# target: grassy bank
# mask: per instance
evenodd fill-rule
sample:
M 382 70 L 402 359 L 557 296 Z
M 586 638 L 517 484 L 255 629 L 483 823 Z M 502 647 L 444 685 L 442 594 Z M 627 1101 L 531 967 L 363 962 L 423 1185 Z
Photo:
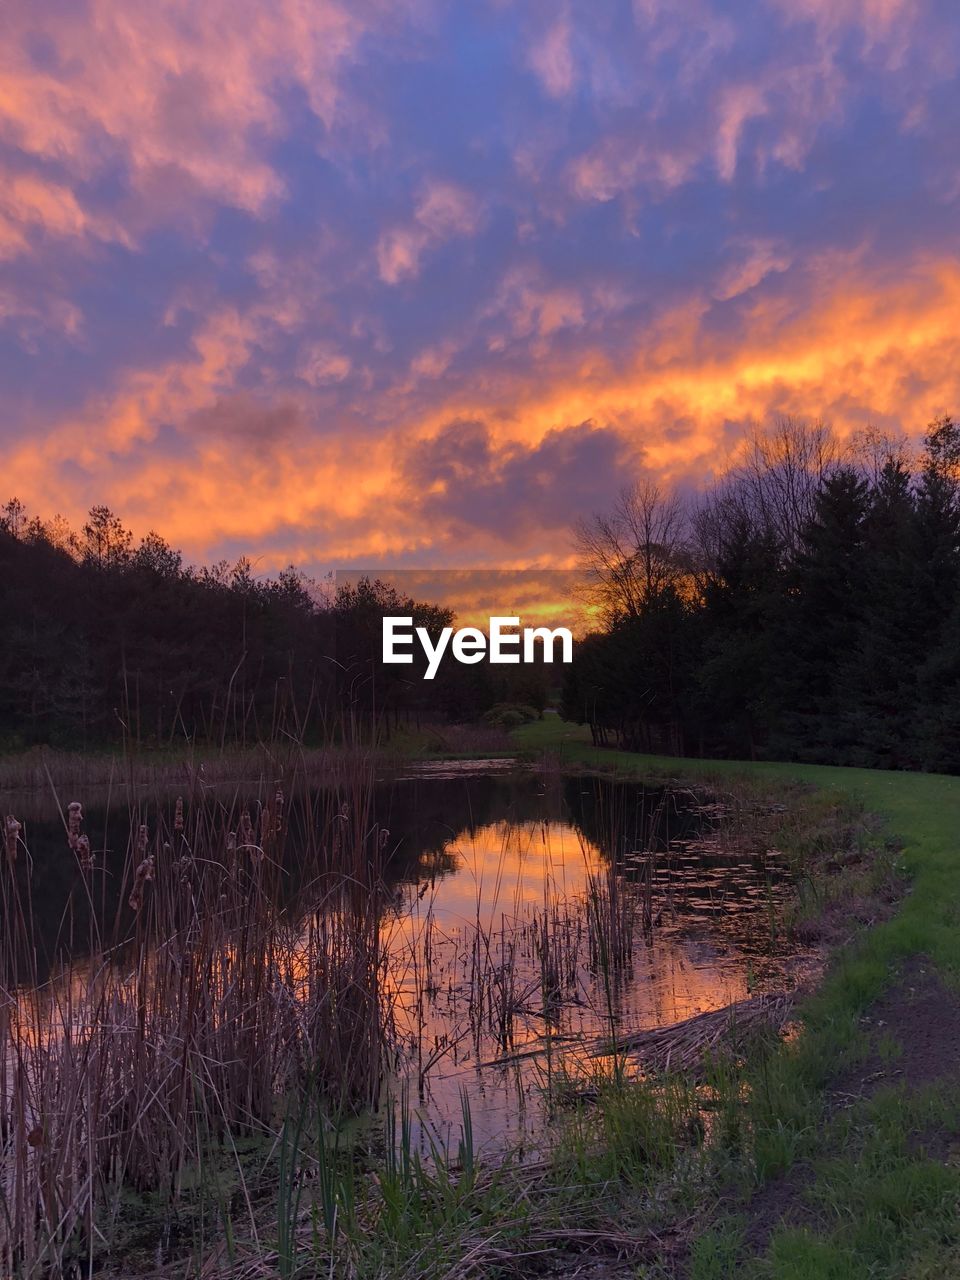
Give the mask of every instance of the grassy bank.
M 230 743 L 222 746 L 185 744 L 152 749 L 131 745 L 126 750 L 78 751 L 41 747 L 0 755 L 0 790 L 17 798 L 35 796 L 48 803 L 54 788 L 59 794 L 83 792 L 88 804 L 108 798 L 123 803 L 143 797 L 201 789 L 228 788 L 239 782 L 274 784 L 304 781 L 316 785 L 336 785 L 351 776 L 358 763 L 374 757 L 378 766 L 390 769 L 420 759 L 481 759 L 512 755 L 515 748 L 506 730 L 488 725 L 428 725 L 400 728 L 374 746 L 307 746 L 292 738 L 254 743 L 245 747 Z
M 72 1004 L 55 1012 L 70 1032 L 50 1055 L 44 1030 L 20 1036 L 21 1064 L 3 1087 L 21 1098 L 21 1119 L 0 1136 L 28 1133 L 15 1174 L 17 1196 L 0 1195 L 0 1239 L 22 1240 L 41 1222 L 31 1254 L 14 1245 L 8 1258 L 18 1277 L 104 1275 L 340 1277 L 363 1280 L 588 1274 L 599 1280 L 744 1277 L 921 1277 L 951 1273 L 960 1236 L 954 1221 L 960 1186 L 949 1143 L 960 1127 L 954 1080 L 933 1072 L 920 1089 L 894 1073 L 912 1062 L 896 1035 L 896 1007 L 881 1027 L 863 1022 L 864 1011 L 893 993 L 917 955 L 944 979 L 928 1005 L 950 1021 L 960 949 L 953 938 L 960 874 L 950 843 L 960 823 L 960 780 L 806 767 L 677 761 L 594 751 L 583 735 L 551 717 L 517 732 L 517 746 L 549 768 L 618 770 L 629 777 L 700 779 L 739 814 L 761 813 L 763 849 L 778 847 L 794 869 L 799 892 L 793 922 L 822 935 L 836 951 L 826 979 L 799 1009 L 803 1030 L 783 1043 L 772 1025 L 743 1022 L 735 1049 L 714 1038 L 706 1057 L 672 1050 L 640 1079 L 622 1051 L 598 1059 L 593 1079 L 567 1079 L 561 1062 L 546 1061 L 543 1084 L 552 1120 L 536 1157 L 519 1150 L 493 1162 L 477 1150 L 466 1102 L 458 1134 L 426 1151 L 414 1132 L 411 1104 L 401 1096 L 364 1121 L 336 1119 L 338 1085 L 360 1067 L 356 1097 L 375 1097 L 389 1048 L 380 945 L 369 922 L 380 888 L 375 855 L 382 845 L 362 786 L 352 802 L 318 817 L 316 839 L 296 877 L 316 890 L 306 943 L 278 920 L 263 881 L 279 869 L 281 794 L 252 829 L 250 814 L 172 813 L 170 832 L 157 832 L 157 869 L 135 841 L 128 864 L 136 922 L 133 977 L 88 982 Z M 149 915 L 163 948 L 148 947 L 138 888 L 142 868 L 149 869 Z M 902 862 L 912 877 L 912 892 L 893 907 L 893 865 Z M 878 812 L 907 843 L 902 850 L 888 843 L 865 810 Z M 26 914 L 8 912 L 9 969 Z M 12 847 L 11 882 L 29 871 L 27 852 Z M 685 1047 L 702 1048 L 698 1023 Z M 31 1133 L 23 1117 L 46 1112 Z
M 774 1231 L 757 1246 L 757 1224 L 773 1218 L 759 1203 L 766 1190 L 821 1159 L 835 1161 L 823 1183 L 808 1178 L 809 1194 L 839 1205 L 846 1191 L 851 1223 L 863 1215 L 855 1159 L 838 1167 L 835 1153 L 875 1140 L 878 1207 L 889 1203 L 902 1170 L 889 1167 L 888 1151 L 897 1138 L 851 1110 L 833 1115 L 828 1094 L 832 1079 L 870 1057 L 870 1047 L 857 1019 L 861 1006 L 886 978 L 886 963 L 868 964 L 858 942 L 844 956 L 820 993 L 803 1005 L 804 1032 L 784 1045 L 772 1027 L 759 1025 L 735 1052 L 721 1040 L 705 1057 L 685 1053 L 678 1038 L 669 1059 L 640 1076 L 626 1053 L 598 1063 L 593 1084 L 564 1080 L 562 1069 L 543 1082 L 555 1105 L 540 1159 L 518 1151 L 504 1161 L 486 1161 L 474 1148 L 469 1111 L 451 1147 L 423 1154 L 411 1141 L 409 1115 L 401 1106 L 389 1114 L 381 1142 L 346 1144 L 320 1115 L 299 1116 L 278 1201 L 284 1248 L 260 1259 L 291 1278 L 325 1274 L 365 1280 L 586 1275 L 606 1280 L 634 1277 L 716 1280 L 738 1273 L 759 1276 L 902 1275 L 896 1268 L 915 1244 L 907 1230 L 881 1231 L 883 1259 L 865 1220 L 860 1253 L 811 1229 L 803 1238 Z M 779 798 L 788 802 L 774 836 L 793 863 L 799 883 L 820 897 L 806 922 L 838 905 L 847 937 L 891 907 L 876 891 L 890 887 L 894 853 L 858 804 L 838 789 L 800 792 L 786 770 L 747 780 L 734 768 L 721 781 L 702 772 L 715 794 L 735 795 L 741 806 L 767 808 Z M 690 779 L 701 771 L 677 763 L 595 755 L 549 720 L 520 735 L 524 750 L 563 747 L 572 769 L 617 766 L 626 773 Z M 950 1107 L 949 1097 L 912 1098 L 909 1112 L 892 1103 L 882 1114 L 882 1124 L 903 1123 L 905 1133 Z M 927 1193 L 926 1167 L 905 1157 L 904 1185 L 911 1207 Z M 835 1247 L 837 1256 L 823 1263 L 816 1251 Z M 942 1185 L 934 1180 L 938 1210 L 945 1210 Z
M 685 1271 L 697 1280 L 733 1274 L 795 1278 L 922 1277 L 957 1273 L 960 1268 L 960 1223 L 957 1219 L 960 1177 L 954 1156 L 960 1115 L 953 1041 L 960 956 L 960 778 L 788 764 L 679 760 L 594 749 L 582 731 L 548 720 L 517 732 L 521 747 L 534 754 L 547 753 L 571 765 L 613 769 L 634 775 L 718 779 L 747 775 L 777 783 L 797 780 L 856 799 L 883 819 L 903 842 L 901 859 L 911 889 L 891 918 L 866 930 L 839 953 L 818 992 L 803 1006 L 803 1034 L 779 1051 L 754 1063 L 749 1119 L 753 1132 L 752 1150 L 721 1210 L 698 1221 Z M 897 1037 L 895 1024 L 870 1012 L 909 1005 L 911 991 L 933 986 L 931 1052 L 943 1055 L 925 1080 L 910 1079 L 910 1037 Z M 781 1213 L 769 1187 L 785 1188 L 788 1213 Z M 760 1199 L 761 1230 L 757 1230 L 755 1198 Z

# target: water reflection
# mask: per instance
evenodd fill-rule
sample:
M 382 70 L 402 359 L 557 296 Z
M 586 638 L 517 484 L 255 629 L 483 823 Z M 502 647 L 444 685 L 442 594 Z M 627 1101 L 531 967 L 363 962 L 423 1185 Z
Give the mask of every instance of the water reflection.
M 493 1145 L 541 1135 L 545 1114 L 544 1087 L 556 1072 L 586 1074 L 596 1066 L 583 1049 L 605 1035 L 671 1023 L 790 982 L 794 959 L 776 926 L 788 884 L 784 866 L 763 840 L 763 821 L 746 823 L 688 793 L 652 791 L 588 779 L 512 779 L 473 781 L 460 795 L 471 811 L 459 830 L 449 823 L 457 792 L 440 793 L 415 782 L 394 801 L 419 816 L 415 834 L 406 836 L 407 867 L 390 918 L 385 921 L 396 984 L 397 1014 L 405 1049 L 397 1074 L 436 1140 L 456 1140 L 463 1091 L 470 1101 L 477 1139 Z M 618 929 L 629 941 L 616 954 L 605 934 Z
M 784 867 L 768 847 L 762 815 L 741 815 L 686 792 L 652 790 L 589 778 L 548 777 L 515 771 L 479 776 L 470 771 L 383 780 L 375 790 L 370 819 L 385 830 L 387 896 L 379 924 L 387 956 L 385 981 L 393 1004 L 397 1040 L 393 1086 L 406 1090 L 420 1111 L 423 1141 L 456 1139 L 464 1092 L 470 1103 L 477 1142 L 490 1147 L 541 1134 L 545 1114 L 544 1085 L 559 1072 L 592 1071 L 584 1049 L 603 1035 L 668 1024 L 790 982 L 795 959 L 784 946 L 777 923 L 788 884 Z M 40 977 L 66 961 L 76 981 L 92 925 L 117 922 L 111 936 L 121 939 L 133 928 L 122 875 L 132 828 L 169 820 L 171 803 L 141 806 L 132 819 L 102 810 L 86 814 L 99 869 L 96 894 L 77 893 L 77 869 L 57 814 L 29 823 L 32 907 L 41 943 Z M 315 908 L 302 898 L 318 808 L 331 805 L 330 796 L 315 792 L 289 798 L 277 886 L 290 927 Z M 215 818 L 270 803 L 274 785 L 223 799 L 204 797 Z

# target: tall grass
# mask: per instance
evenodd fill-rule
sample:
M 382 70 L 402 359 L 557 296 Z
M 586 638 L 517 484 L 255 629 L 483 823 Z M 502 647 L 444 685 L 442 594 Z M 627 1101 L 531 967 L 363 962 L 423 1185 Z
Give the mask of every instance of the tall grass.
M 470 1108 L 463 1099 L 460 1142 L 449 1152 L 434 1142 L 408 1106 L 389 1106 L 372 1185 L 352 1163 L 344 1137 L 346 1117 L 376 1107 L 394 1065 L 425 1096 L 431 1071 L 464 1044 L 504 1065 L 546 1051 L 548 1077 L 566 1006 L 582 1007 L 588 985 L 600 993 L 598 1016 L 614 1032 L 619 994 L 630 977 L 634 948 L 656 928 L 669 799 L 631 814 L 615 799 L 601 816 L 603 853 L 583 868 L 583 891 L 565 895 L 552 883 L 545 827 L 537 857 L 545 868 L 542 902 L 531 901 L 510 881 L 508 843 L 517 832 L 504 823 L 501 854 L 488 884 L 477 883 L 475 917 L 453 936 L 440 931 L 430 898 L 410 911 L 421 922 L 405 954 L 396 945 L 383 869 L 392 841 L 373 813 L 373 760 L 358 751 L 331 790 L 295 792 L 305 773 L 294 768 L 292 780 L 227 795 L 193 776 L 183 795 L 129 805 L 127 849 L 119 866 L 85 830 L 81 804 L 63 804 L 63 856 L 73 884 L 59 934 L 48 938 L 37 928 L 28 823 L 7 818 L 0 871 L 0 1274 L 22 1280 L 87 1275 L 106 1255 L 133 1190 L 174 1217 L 185 1201 L 206 1204 L 220 1246 L 232 1257 L 245 1213 L 248 1236 L 263 1245 L 265 1264 L 294 1277 L 303 1257 L 379 1274 L 442 1274 L 461 1237 L 475 1238 L 476 1260 L 499 1265 L 492 1238 L 529 1234 L 531 1209 L 516 1210 L 516 1183 L 479 1169 Z M 259 1149 L 279 1188 L 269 1225 L 240 1176 L 243 1144 Z M 610 1123 L 644 1130 L 643 1153 L 658 1122 L 647 1094 L 616 1119 L 617 1098 L 604 1084 L 596 1090 Z M 623 1176 L 632 1138 L 591 1130 L 590 1148 L 622 1146 L 611 1180 Z M 672 1133 L 696 1108 L 690 1100 L 666 1122 Z M 430 1018 L 440 1004 L 463 1023 Z M 626 1084 L 614 1051 L 614 1084 Z M 232 1160 L 239 1177 L 223 1177 L 220 1173 Z
M 392 1013 L 383 989 L 385 962 L 380 930 L 385 835 L 372 820 L 370 771 L 360 769 L 321 812 L 315 807 L 295 867 L 285 858 L 288 799 L 280 789 L 253 811 L 238 796 L 233 806 L 188 803 L 132 814 L 122 877 L 121 909 L 108 918 L 104 865 L 83 830 L 80 804 L 69 805 L 62 855 L 72 863 L 72 894 L 59 939 L 40 937 L 32 911 L 33 871 L 26 834 L 8 817 L 0 876 L 0 1274 L 21 1277 L 82 1274 L 104 1247 L 106 1224 L 120 1212 L 126 1190 L 147 1191 L 173 1204 L 183 1192 L 185 1176 L 210 1148 L 245 1135 L 275 1135 L 284 1100 L 310 1086 L 341 1113 L 377 1102 Z M 85 956 L 41 981 L 45 956 L 62 945 Z M 73 908 L 79 899 L 86 905 L 87 938 L 72 937 Z M 283 907 L 288 877 L 302 886 L 293 906 Z

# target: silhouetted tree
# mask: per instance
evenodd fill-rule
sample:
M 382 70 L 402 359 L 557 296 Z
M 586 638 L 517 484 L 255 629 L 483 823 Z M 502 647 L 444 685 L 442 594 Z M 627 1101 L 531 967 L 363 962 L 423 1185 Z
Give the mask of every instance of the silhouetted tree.
M 681 609 L 668 629 L 654 627 L 633 574 L 637 561 L 621 506 L 579 528 L 579 544 L 620 608 L 606 611 L 602 632 L 581 644 L 564 690 L 563 713 L 591 724 L 598 739 L 644 740 L 633 727 L 644 717 L 653 724 L 666 700 L 680 720 L 683 740 L 701 750 L 896 768 L 960 769 L 960 425 L 947 416 L 930 425 L 914 468 L 901 445 L 870 433 L 844 456 L 823 429 L 786 421 L 752 443 L 743 459 L 674 533 Z M 651 673 L 669 671 L 668 694 Z
M 100 569 L 122 567 L 130 558 L 132 543 L 132 534 L 124 528 L 121 521 L 108 507 L 100 505 L 91 508 L 87 522 L 82 527 L 83 541 L 81 545 L 81 551 L 84 558 L 95 563 Z
M 715 560 L 705 571 L 702 591 L 703 643 L 702 661 L 697 673 L 698 703 L 707 747 L 753 758 L 766 742 L 777 716 L 778 624 L 785 606 L 784 548 L 773 530 L 758 528 L 747 511 L 734 506 L 719 522 Z

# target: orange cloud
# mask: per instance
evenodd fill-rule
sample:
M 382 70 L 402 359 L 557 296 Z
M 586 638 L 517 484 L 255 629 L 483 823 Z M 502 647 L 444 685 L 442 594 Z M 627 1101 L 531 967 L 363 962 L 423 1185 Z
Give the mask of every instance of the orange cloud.
M 620 369 L 585 343 L 575 361 L 547 353 L 539 368 L 492 379 L 489 369 L 458 391 L 440 381 L 431 406 L 397 404 L 392 428 L 364 435 L 338 430 L 315 435 L 300 422 L 285 440 L 257 401 L 197 425 L 197 411 L 214 407 L 242 368 L 270 317 L 224 309 L 212 316 L 197 337 L 191 359 L 128 375 L 114 395 L 22 442 L 7 454 L 6 485 L 43 513 L 58 508 L 75 522 L 94 500 L 112 504 L 140 533 L 155 526 L 195 557 L 210 557 L 224 544 L 257 550 L 264 571 L 288 562 L 384 564 L 431 552 L 480 564 L 570 564 L 571 547 L 555 534 L 525 530 L 522 543 L 504 541 L 497 527 L 474 528 L 466 545 L 455 515 L 424 520 L 417 493 L 406 488 L 399 472 L 414 440 L 428 442 L 454 418 L 484 421 L 494 449 L 531 450 L 560 426 L 587 421 L 617 431 L 635 465 L 668 480 L 706 476 L 721 466 L 736 441 L 727 426 L 784 412 L 828 420 L 842 434 L 870 422 L 920 429 L 936 414 L 960 403 L 960 269 L 954 261 L 917 262 L 897 280 L 871 286 L 833 261 L 821 264 L 818 287 L 803 310 L 785 318 L 775 298 L 744 305 L 737 333 L 711 332 L 702 327 L 710 302 L 700 298 L 668 312 L 637 337 L 637 356 Z M 154 443 L 161 423 L 180 423 L 180 451 L 157 456 Z M 309 414 L 305 403 L 290 414 Z
M 616 425 L 635 440 L 647 464 L 675 476 L 709 467 L 725 421 L 762 420 L 775 412 L 830 419 L 841 432 L 867 422 L 900 423 L 915 430 L 960 399 L 955 318 L 960 306 L 960 268 L 951 260 L 916 264 L 894 283 L 873 286 L 852 274 L 844 278 L 836 261 L 828 260 L 805 307 L 788 323 L 779 315 L 777 301 L 757 301 L 746 315 L 745 332 L 706 339 L 700 328 L 709 304 L 700 298 L 669 311 L 638 338 L 638 355 L 630 367 L 618 371 L 600 356 L 589 373 L 584 366 L 524 386 L 511 382 L 510 397 L 495 404 L 468 399 L 445 405 L 437 416 L 437 427 L 452 416 L 487 418 L 500 438 L 535 442 L 559 423 L 592 420 Z M 789 311 L 797 311 L 796 298 L 789 299 Z
M 82 6 L 10 4 L 0 56 L 0 314 L 20 377 L 6 412 L 5 481 L 40 512 L 60 509 L 76 523 L 92 501 L 108 501 L 141 532 L 155 525 L 197 558 L 249 548 L 267 569 L 292 559 L 320 562 L 442 556 L 478 563 L 565 563 L 564 524 L 592 494 L 550 469 L 647 469 L 668 480 L 697 480 L 719 467 L 746 421 L 784 412 L 831 421 L 841 433 L 870 422 L 913 429 L 958 403 L 958 266 L 947 254 L 957 182 L 944 103 L 954 87 L 956 48 L 935 7 L 897 0 L 766 0 L 747 33 L 712 0 L 634 0 L 635 23 L 603 6 L 496 7 L 496 22 L 515 37 L 476 51 L 471 6 L 437 17 L 430 2 L 159 0 L 149 5 L 90 0 Z M 542 521 L 516 520 L 507 499 L 485 525 L 465 489 L 489 493 L 530 481 Z M 885 204 L 860 158 L 886 145 L 913 191 Z M 432 453 L 448 466 L 418 492 L 407 464 Z M 452 85 L 449 122 L 431 96 Z

